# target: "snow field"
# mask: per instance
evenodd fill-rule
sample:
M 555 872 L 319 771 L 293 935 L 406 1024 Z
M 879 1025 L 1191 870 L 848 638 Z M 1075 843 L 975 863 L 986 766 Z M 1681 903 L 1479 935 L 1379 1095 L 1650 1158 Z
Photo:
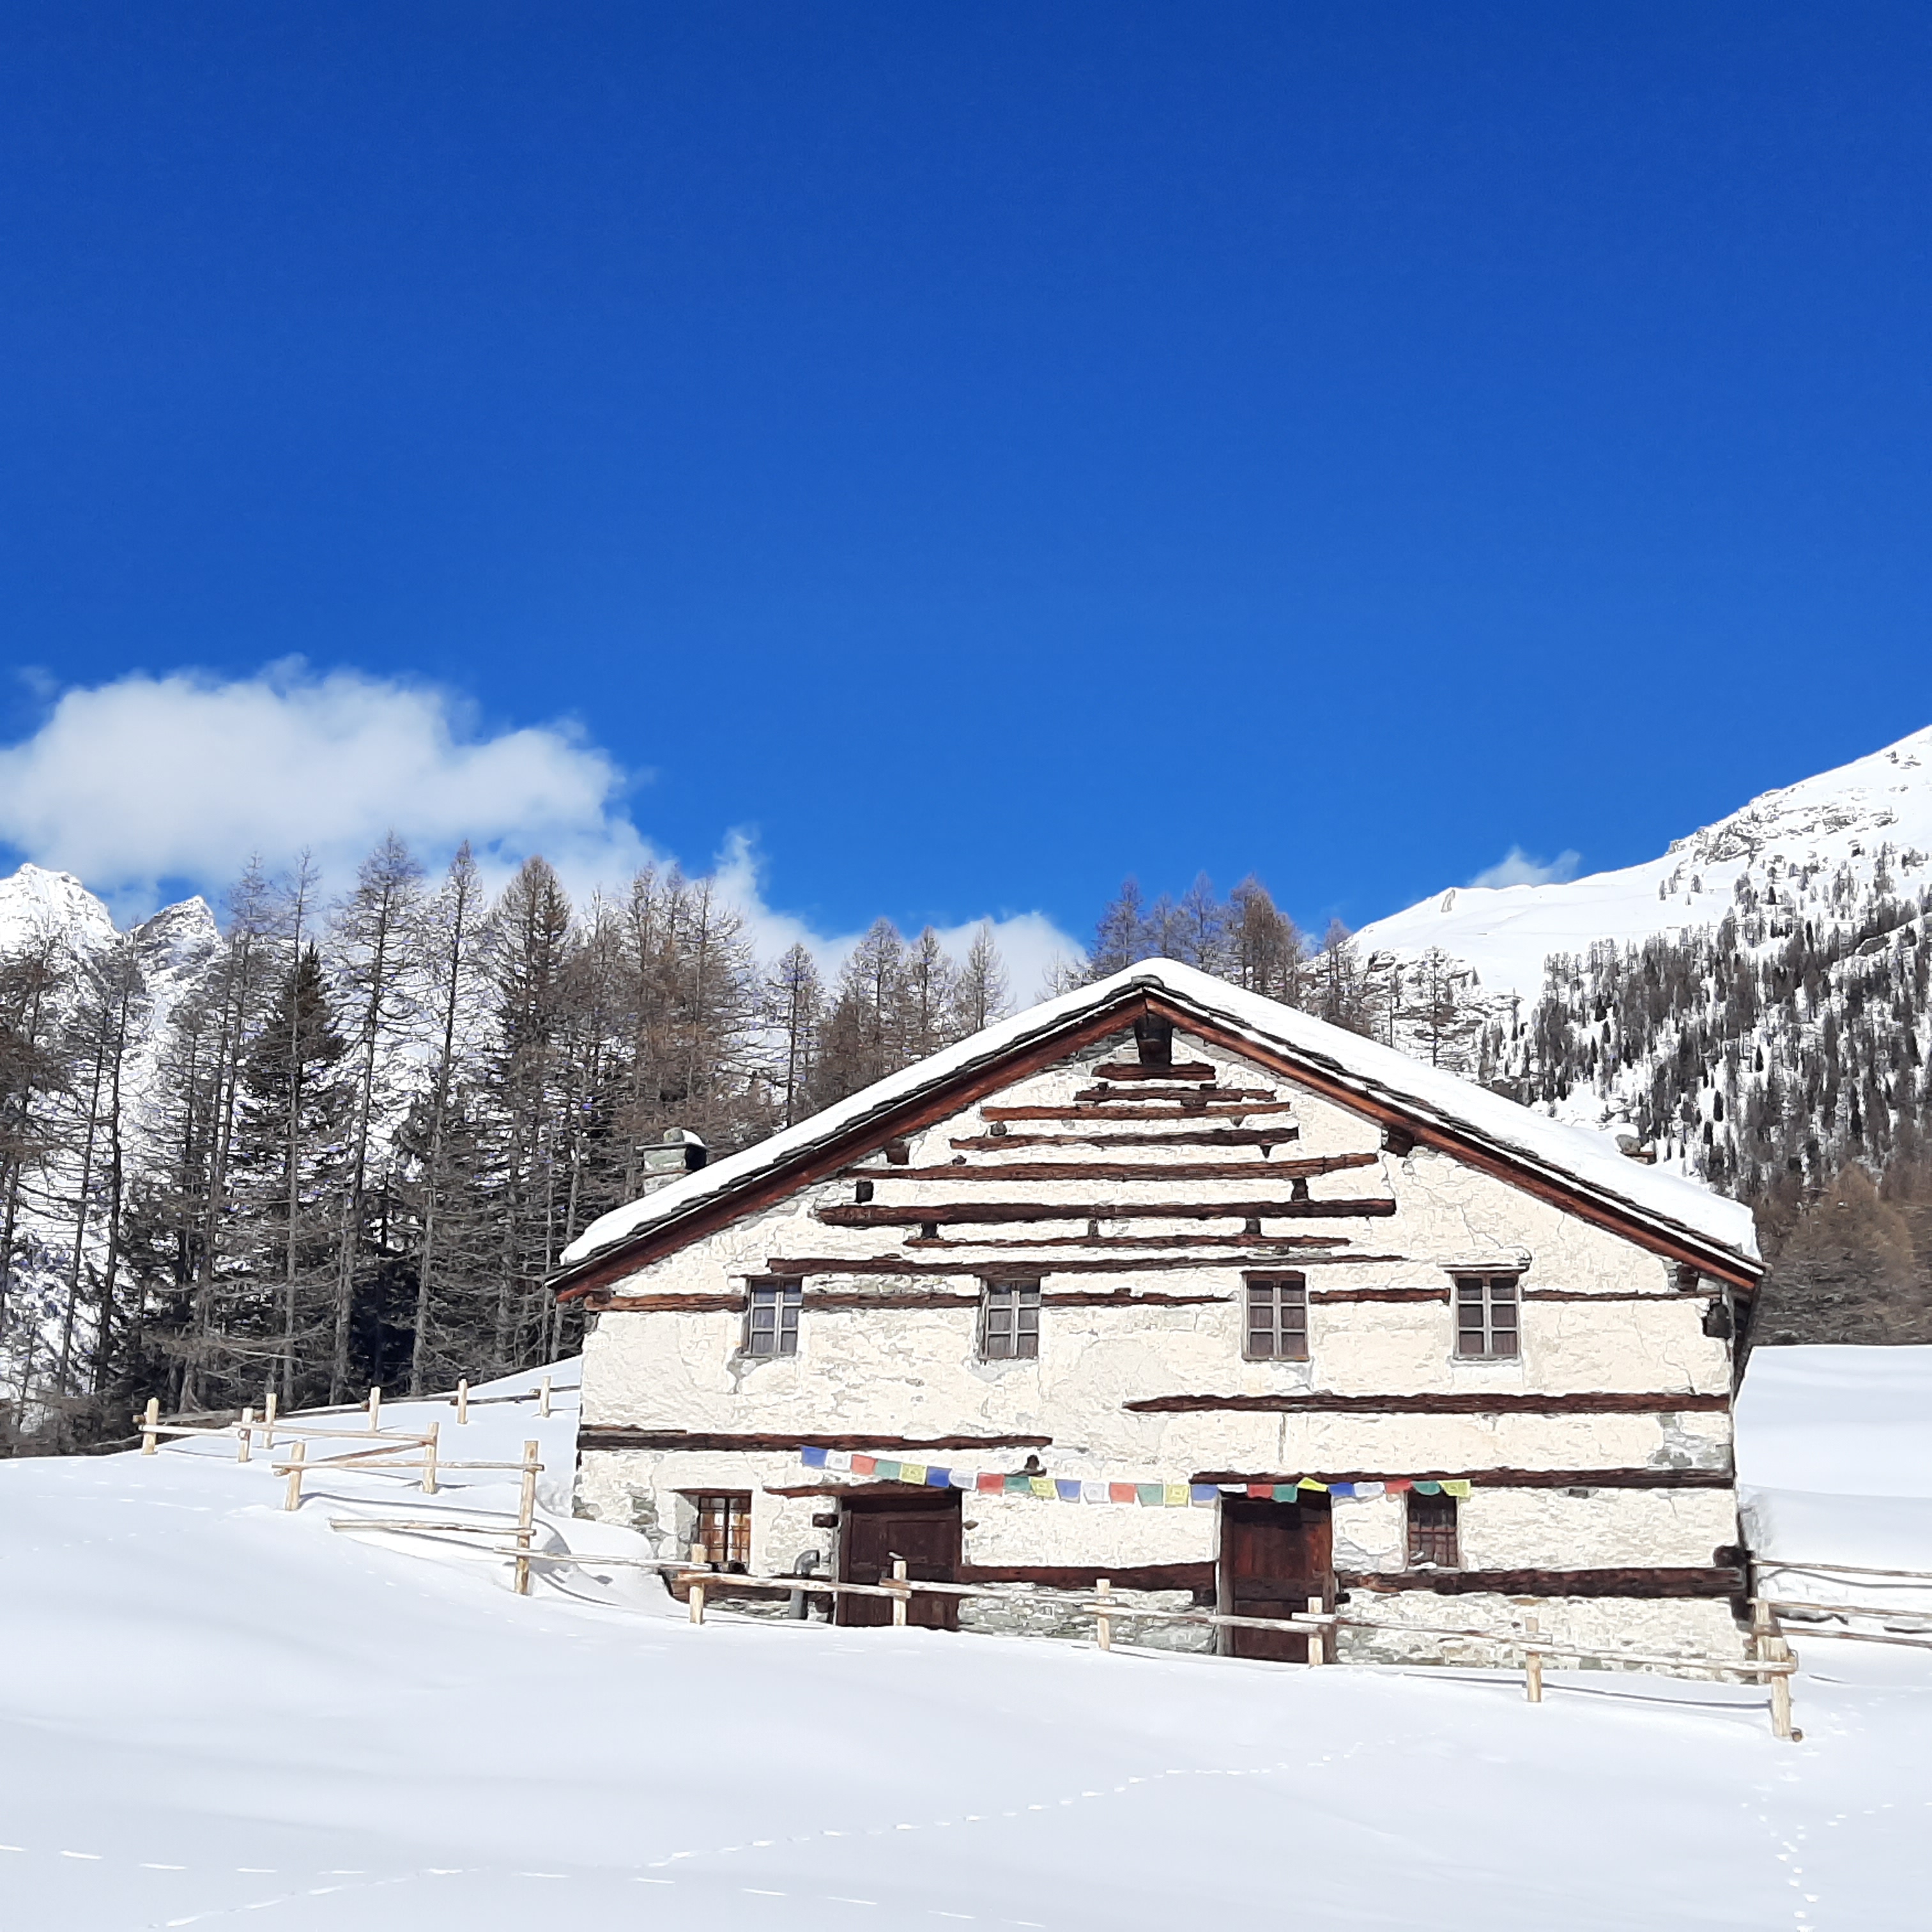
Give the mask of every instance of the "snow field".
M 713 1615 L 701 1630 L 640 1572 L 542 1571 L 530 1599 L 511 1594 L 508 1563 L 452 1541 L 332 1531 L 332 1516 L 514 1512 L 515 1477 L 456 1472 L 434 1498 L 403 1478 L 312 1472 L 292 1516 L 264 1456 L 238 1466 L 231 1444 L 195 1444 L 160 1454 L 0 1466 L 0 1932 L 197 1925 L 488 1932 L 538 1922 L 715 1928 L 1166 1928 L 1214 1911 L 1316 1928 L 1902 1928 L 1921 1924 L 1932 1865 L 1932 1671 L 1921 1654 L 1820 1643 L 1796 1690 L 1801 1744 L 1771 1738 L 1759 1690 L 1606 1673 L 1551 1673 L 1546 1703 L 1529 1707 L 1513 1673 L 1290 1668 L 891 1628 L 846 1631 Z M 637 1538 L 566 1516 L 574 1396 L 543 1424 L 530 1404 L 479 1406 L 462 1429 L 447 1405 L 385 1404 L 386 1424 L 440 1420 L 445 1456 L 514 1460 L 526 1436 L 542 1443 L 547 1536 L 580 1551 L 644 1554 Z M 1802 1430 L 1804 1396 L 1785 1390 L 1750 1412 L 1764 1432 Z M 1822 1400 L 1879 1419 L 1851 1364 Z M 1804 1365 L 1773 1361 L 1766 1388 Z M 1821 1445 L 1806 1466 L 1838 1475 Z

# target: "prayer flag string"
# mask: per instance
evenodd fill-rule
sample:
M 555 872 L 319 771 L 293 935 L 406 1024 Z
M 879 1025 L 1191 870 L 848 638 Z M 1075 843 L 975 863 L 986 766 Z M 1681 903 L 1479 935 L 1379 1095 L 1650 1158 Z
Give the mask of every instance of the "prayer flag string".
M 1389 1478 L 1376 1480 L 1324 1482 L 1311 1476 L 1286 1481 L 1212 1484 L 1081 1479 L 970 1471 L 848 1450 L 802 1447 L 798 1454 L 807 1467 L 891 1482 L 1088 1504 L 1128 1504 L 1146 1508 L 1211 1507 L 1224 1495 L 1278 1502 L 1298 1501 L 1304 1494 L 1326 1494 L 1334 1497 L 1370 1498 L 1412 1489 L 1420 1493 L 1466 1498 L 1472 1492 L 1470 1480 Z

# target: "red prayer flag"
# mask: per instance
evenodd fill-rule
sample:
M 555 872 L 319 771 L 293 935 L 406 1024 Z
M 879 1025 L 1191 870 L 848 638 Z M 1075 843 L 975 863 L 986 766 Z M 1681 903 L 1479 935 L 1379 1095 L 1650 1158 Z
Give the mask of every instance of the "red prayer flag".
M 851 1466 L 854 1474 L 871 1474 L 874 1472 L 876 1465 L 875 1458 L 854 1452 Z
M 978 1492 L 998 1492 L 1003 1490 L 1005 1479 L 1002 1474 L 997 1473 L 988 1474 L 981 1473 L 976 1477 L 976 1488 Z
M 1267 1500 L 1272 1500 L 1274 1492 L 1274 1485 L 1251 1483 L 1246 1486 L 1246 1493 L 1250 1498 Z
M 1135 1503 L 1138 1499 L 1136 1486 L 1131 1483 L 1112 1483 L 1108 1485 L 1109 1502 L 1114 1503 Z
M 1406 1490 L 1412 1487 L 1412 1479 L 1390 1479 L 1387 1480 L 1384 1486 L 1387 1492 L 1392 1492 Z

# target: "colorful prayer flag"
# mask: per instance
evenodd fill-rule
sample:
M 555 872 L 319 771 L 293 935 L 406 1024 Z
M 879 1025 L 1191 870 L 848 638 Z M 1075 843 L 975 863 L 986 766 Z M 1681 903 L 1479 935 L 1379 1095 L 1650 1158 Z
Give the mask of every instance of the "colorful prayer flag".
M 1190 1502 L 1196 1506 L 1212 1505 L 1218 1502 L 1220 1492 L 1216 1485 L 1196 1484 L 1190 1486 Z
M 898 1479 L 906 1483 L 922 1485 L 926 1481 L 926 1466 L 913 1462 L 902 1462 L 898 1466 Z
M 1384 1485 L 1385 1491 L 1389 1493 L 1397 1493 L 1406 1491 L 1412 1486 L 1410 1479 L 1388 1479 Z
M 924 1478 L 926 1486 L 940 1488 L 952 1487 L 952 1472 L 949 1468 L 928 1466 Z
M 977 1491 L 982 1492 L 998 1492 L 1006 1486 L 1006 1479 L 1004 1475 L 996 1473 L 982 1473 L 977 1475 L 975 1480 L 975 1486 Z
M 1112 1483 L 1108 1486 L 1110 1499 L 1112 1502 L 1132 1504 L 1137 1501 L 1136 1486 L 1130 1483 Z
M 1191 1499 L 1190 1485 L 1184 1484 L 1166 1484 L 1164 1502 L 1166 1507 L 1172 1508 L 1189 1507 Z
M 1088 1480 L 1081 1484 L 1082 1501 L 1088 1504 L 1106 1504 L 1110 1502 L 1109 1485 L 1104 1481 Z
M 1467 1498 L 1471 1492 L 1471 1484 L 1468 1479 L 1444 1480 L 1439 1486 L 1444 1493 L 1458 1498 Z
M 874 1469 L 879 1479 L 889 1481 L 896 1481 L 900 1479 L 903 1466 L 897 1460 L 880 1458 L 875 1460 Z
M 800 1453 L 802 1459 L 807 1466 L 819 1468 L 826 1467 L 827 1451 L 823 1448 L 802 1448 Z
M 1357 1483 L 1353 1486 L 1354 1493 L 1359 1498 L 1378 1497 L 1384 1493 L 1385 1485 L 1381 1481 Z
M 857 1474 L 871 1475 L 875 1473 L 877 1467 L 876 1458 L 855 1451 L 852 1456 L 851 1466 L 852 1472 Z
M 1031 1495 L 1041 1499 L 1051 1500 L 1055 1499 L 1057 1492 L 1052 1479 L 1036 1477 L 1030 1479 L 1029 1486 Z
M 1078 1480 L 1055 1479 L 1054 1486 L 1058 1501 L 1078 1503 L 1081 1499 L 1082 1485 Z
M 827 1450 L 825 1457 L 825 1466 L 829 1469 L 842 1472 L 851 1469 L 853 1458 L 851 1452 L 842 1450 Z
M 1008 1474 L 1004 1479 L 1004 1485 L 1006 1493 L 1024 1495 L 1030 1494 L 1030 1479 L 1022 1474 Z
M 1442 1488 L 1441 1484 L 1438 1481 L 1419 1480 L 1415 1481 L 1412 1486 L 1418 1493 L 1431 1496 L 1440 1493 Z
M 1250 1484 L 1246 1486 L 1246 1493 L 1251 1498 L 1265 1500 L 1276 1499 L 1276 1486 L 1268 1484 Z
M 1315 1492 L 1325 1492 L 1329 1486 L 1314 1479 L 1304 1478 L 1298 1486 L 1303 1490 Z
M 972 1490 L 978 1480 L 974 1472 L 956 1470 L 950 1473 L 950 1486 L 962 1490 Z
M 1270 1486 L 1270 1499 L 1277 1502 L 1298 1501 L 1300 1491 L 1298 1482 Z

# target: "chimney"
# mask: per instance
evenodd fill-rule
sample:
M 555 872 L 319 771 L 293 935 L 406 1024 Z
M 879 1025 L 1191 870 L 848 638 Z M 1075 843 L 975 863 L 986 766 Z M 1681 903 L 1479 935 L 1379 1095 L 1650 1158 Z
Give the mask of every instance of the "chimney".
M 658 1190 L 688 1173 L 698 1171 L 706 1165 L 709 1151 L 701 1136 L 687 1129 L 667 1129 L 658 1141 L 637 1148 L 642 1176 L 638 1190 L 639 1198 Z

